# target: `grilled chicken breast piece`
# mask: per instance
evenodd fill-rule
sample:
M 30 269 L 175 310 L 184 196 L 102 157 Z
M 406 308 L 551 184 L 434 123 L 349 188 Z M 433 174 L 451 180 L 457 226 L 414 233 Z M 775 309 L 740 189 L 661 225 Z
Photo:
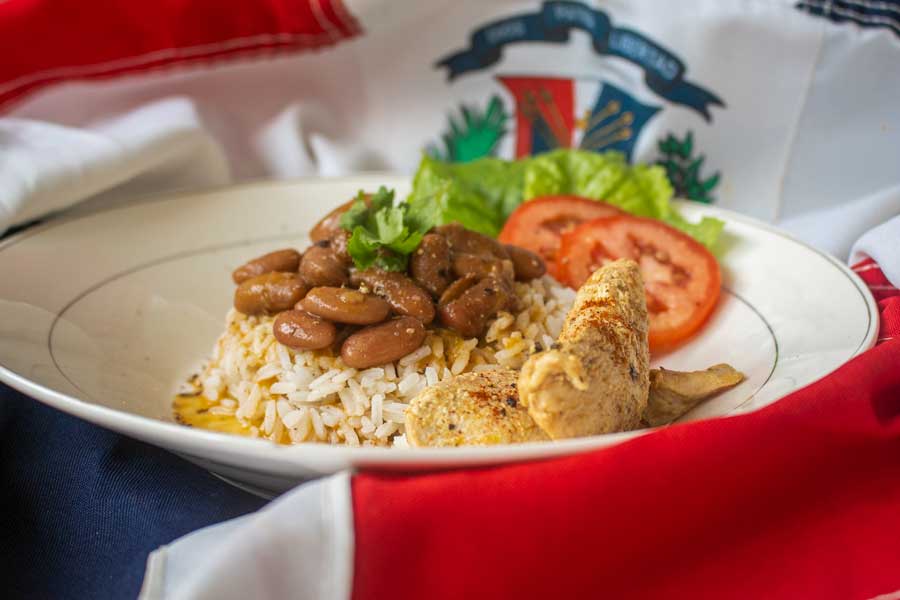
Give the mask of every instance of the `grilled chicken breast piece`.
M 654 369 L 650 371 L 650 384 L 648 404 L 643 419 L 651 426 L 659 426 L 672 422 L 693 408 L 702 401 L 738 384 L 744 379 L 744 375 L 729 365 L 724 363 L 715 365 L 700 371 L 682 372 L 663 369 Z
M 517 387 L 518 372 L 509 370 L 492 370 L 474 373 L 465 373 L 425 389 L 413 399 L 406 411 L 406 439 L 411 446 L 449 446 L 502 444 L 549 440 L 548 436 L 538 427 L 518 400 Z
M 637 263 L 627 258 L 609 263 L 596 271 L 580 289 L 565 322 L 556 347 L 533 355 L 524 363 L 518 382 L 520 401 L 537 424 L 554 440 L 635 429 L 639 426 L 647 405 L 649 382 L 648 318 L 643 281 Z

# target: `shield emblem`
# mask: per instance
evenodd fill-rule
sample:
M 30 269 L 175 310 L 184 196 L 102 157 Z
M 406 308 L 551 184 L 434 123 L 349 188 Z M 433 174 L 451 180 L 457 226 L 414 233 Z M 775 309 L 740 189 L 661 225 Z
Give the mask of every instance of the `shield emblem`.
M 573 79 L 538 77 L 515 77 L 499 76 L 498 80 L 512 96 L 515 108 L 516 135 L 515 144 L 515 156 L 520 157 L 537 154 L 558 148 L 576 148 L 595 151 L 617 150 L 624 153 L 629 160 L 641 130 L 661 107 L 644 104 L 610 83 L 595 79 Z

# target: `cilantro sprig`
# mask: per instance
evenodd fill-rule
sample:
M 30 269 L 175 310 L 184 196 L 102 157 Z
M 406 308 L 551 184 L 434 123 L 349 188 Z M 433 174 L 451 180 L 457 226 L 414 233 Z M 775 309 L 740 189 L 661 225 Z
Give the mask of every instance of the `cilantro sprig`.
M 366 194 L 360 191 L 354 203 L 342 216 L 340 222 L 341 227 L 351 233 L 348 245 L 348 251 L 356 267 L 360 269 L 375 267 L 391 271 L 402 271 L 406 269 L 409 255 L 417 248 L 424 235 L 438 223 L 439 211 L 436 203 L 422 201 L 413 206 L 405 202 L 394 204 L 395 192 L 382 186 L 366 203 Z

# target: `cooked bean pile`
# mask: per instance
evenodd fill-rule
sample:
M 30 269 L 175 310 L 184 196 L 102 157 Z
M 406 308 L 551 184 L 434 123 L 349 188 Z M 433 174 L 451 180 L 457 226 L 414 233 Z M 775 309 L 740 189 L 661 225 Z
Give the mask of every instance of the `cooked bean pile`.
M 407 272 L 355 269 L 347 249 L 349 233 L 338 226 L 342 207 L 325 217 L 309 234 L 314 244 L 302 254 L 293 249 L 278 250 L 252 260 L 232 272 L 236 285 L 234 308 L 247 315 L 275 315 L 274 336 L 283 345 L 305 351 L 339 346 L 342 359 L 350 368 L 366 368 L 394 361 L 417 349 L 426 338 L 425 326 L 435 321 L 467 338 L 480 336 L 489 320 L 502 310 L 513 309 L 516 301 L 513 281 L 528 281 L 546 273 L 542 259 L 528 250 L 500 242 L 456 224 L 440 226 L 427 233 L 411 256 Z

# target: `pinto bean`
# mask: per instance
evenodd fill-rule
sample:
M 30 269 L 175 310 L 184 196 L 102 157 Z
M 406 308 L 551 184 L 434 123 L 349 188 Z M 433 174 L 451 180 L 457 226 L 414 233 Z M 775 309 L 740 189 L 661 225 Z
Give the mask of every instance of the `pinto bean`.
M 508 306 L 511 301 L 512 292 L 510 283 L 504 278 L 490 276 L 482 279 L 472 286 L 465 290 L 456 298 L 439 306 L 439 316 L 442 324 L 448 328 L 456 331 L 461 335 L 467 338 L 476 337 L 482 333 L 489 319 L 496 315 L 498 311 Z
M 277 251 L 271 252 L 256 258 L 246 263 L 233 271 L 232 278 L 235 283 L 239 284 L 248 279 L 270 272 L 297 272 L 301 257 L 300 253 L 293 249 L 283 249 Z
M 313 243 L 330 238 L 333 233 L 340 229 L 340 221 L 341 217 L 352 205 L 356 201 L 353 199 L 337 207 L 331 211 L 324 217 L 310 230 L 309 237 Z
M 352 334 L 360 330 L 361 326 L 351 325 L 336 324 L 337 333 L 335 338 L 331 345 L 331 349 L 333 353 L 338 354 L 340 353 L 340 349 L 344 341 Z
M 271 272 L 244 280 L 237 288 L 234 295 L 234 307 L 239 311 L 248 315 L 273 314 L 290 309 L 304 296 L 308 288 L 297 273 Z
M 343 229 L 339 229 L 333 233 L 329 239 L 330 246 L 336 257 L 349 266 L 353 262 L 348 249 L 348 245 L 351 233 Z
M 541 257 L 527 249 L 512 245 L 506 244 L 505 248 L 511 259 L 514 269 L 516 279 L 520 281 L 527 281 L 541 277 L 546 273 L 546 265 Z
M 450 249 L 446 238 L 438 234 L 430 233 L 425 235 L 417 248 L 410 258 L 409 270 L 412 277 L 415 282 L 434 296 L 439 297 L 451 282 L 450 271 Z
M 356 197 L 349 201 L 335 208 L 319 221 L 311 230 L 309 236 L 313 243 L 323 240 L 329 239 L 334 232 L 340 229 L 340 222 L 341 216 L 355 203 Z M 370 205 L 371 195 L 365 193 L 364 200 L 367 206 Z
M 498 242 L 491 237 L 469 230 L 458 224 L 454 223 L 437 227 L 434 231 L 446 238 L 452 252 L 472 254 L 480 256 L 491 256 L 501 259 L 509 259 L 506 249 Z
M 305 252 L 299 266 L 299 272 L 302 278 L 311 286 L 323 286 L 340 287 L 348 282 L 348 266 L 335 254 L 327 240 L 323 240 L 310 248 Z
M 302 300 L 297 304 L 297 308 L 334 322 L 363 325 L 378 323 L 384 321 L 389 315 L 391 308 L 388 302 L 376 296 L 365 294 L 357 290 L 347 288 L 327 287 L 318 287 L 310 290 Z
M 367 327 L 355 333 L 346 339 L 341 348 L 341 356 L 345 364 L 353 368 L 362 369 L 390 363 L 414 351 L 422 345 L 426 336 L 425 328 L 420 320 L 412 317 L 400 317 L 381 324 Z
M 370 269 L 362 271 L 356 271 L 351 276 L 351 284 L 358 286 L 365 286 L 375 294 L 384 298 L 390 305 L 394 312 L 401 315 L 414 317 L 426 324 L 431 322 L 435 315 L 435 307 L 430 295 L 403 273 L 387 271 L 376 269 Z
M 277 315 L 273 324 L 273 332 L 275 337 L 281 344 L 293 348 L 307 350 L 313 350 L 328 347 L 334 342 L 336 334 L 336 328 L 334 324 L 317 316 L 313 315 L 301 310 L 287 310 Z
M 480 280 L 476 275 L 470 275 L 454 281 L 445 291 L 441 296 L 439 300 L 439 305 L 444 305 L 458 298 L 464 292 L 468 289 L 473 286 Z
M 485 256 L 466 253 L 454 253 L 452 260 L 452 272 L 458 277 L 475 276 L 480 278 L 492 275 L 506 277 L 511 280 L 514 278 L 514 267 L 512 262 L 507 259 L 499 259 L 491 255 Z

